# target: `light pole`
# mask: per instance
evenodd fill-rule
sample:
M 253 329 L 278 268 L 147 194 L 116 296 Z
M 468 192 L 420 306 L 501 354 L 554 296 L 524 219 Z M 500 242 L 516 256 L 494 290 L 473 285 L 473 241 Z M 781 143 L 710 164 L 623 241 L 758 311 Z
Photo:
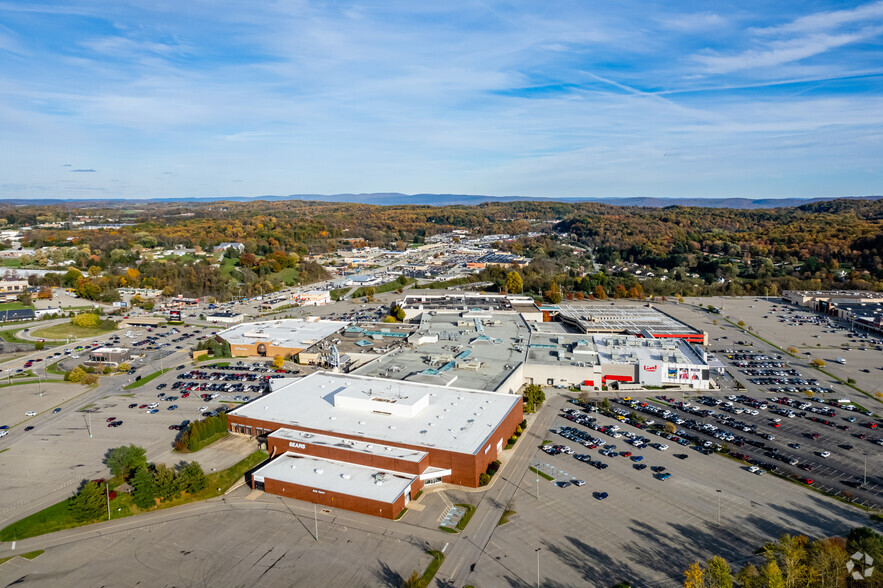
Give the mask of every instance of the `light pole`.
M 722 491 L 719 489 L 716 490 L 718 501 L 717 524 L 718 527 L 720 527 L 721 513 L 721 499 Z
M 314 503 L 314 507 L 315 527 L 315 539 L 318 543 L 319 538 L 318 531 L 318 526 L 317 509 L 317 505 L 318 504 Z
M 863 452 L 864 462 L 864 469 L 863 482 L 862 486 L 865 487 L 867 486 L 867 452 Z
M 535 551 L 537 555 L 537 588 L 541 587 L 540 586 L 540 554 L 541 548 L 536 548 Z
M 109 486 L 106 480 L 105 482 L 106 496 L 107 500 L 107 504 L 108 520 L 110 520 L 111 516 L 110 512 L 109 495 Z

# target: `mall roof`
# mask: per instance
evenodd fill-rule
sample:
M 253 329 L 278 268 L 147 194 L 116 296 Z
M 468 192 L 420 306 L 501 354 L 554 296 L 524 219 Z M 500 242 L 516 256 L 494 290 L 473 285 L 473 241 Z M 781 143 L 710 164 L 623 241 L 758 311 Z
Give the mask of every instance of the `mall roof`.
M 346 327 L 349 323 L 341 321 L 319 320 L 284 319 L 272 321 L 238 324 L 217 334 L 232 345 L 248 345 L 260 343 L 265 343 L 280 347 L 295 348 L 306 348 Z
M 518 395 L 483 392 L 413 382 L 327 372 L 317 372 L 301 379 L 279 379 L 271 381 L 274 391 L 228 413 L 233 417 L 238 416 L 275 422 L 287 427 L 299 427 L 322 431 L 328 435 L 343 434 L 382 441 L 436 448 L 460 453 L 475 454 L 480 450 L 520 399 Z
M 254 472 L 253 477 L 257 476 L 325 491 L 355 496 L 392 504 L 416 480 L 418 476 L 349 463 L 290 453 L 285 453 Z
M 702 334 L 698 330 L 668 315 L 649 305 L 629 305 L 606 303 L 583 303 L 563 302 L 558 305 L 559 315 L 562 319 L 575 324 L 586 333 L 627 333 L 646 336 L 669 336 L 689 334 Z

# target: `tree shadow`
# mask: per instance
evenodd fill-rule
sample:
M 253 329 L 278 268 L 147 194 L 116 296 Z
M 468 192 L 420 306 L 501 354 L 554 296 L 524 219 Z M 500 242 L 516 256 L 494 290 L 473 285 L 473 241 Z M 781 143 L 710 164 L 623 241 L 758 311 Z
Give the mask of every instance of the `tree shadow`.
M 375 575 L 381 585 L 391 588 L 401 588 L 404 578 L 396 571 L 384 562 L 378 560 L 379 568 L 375 571 Z

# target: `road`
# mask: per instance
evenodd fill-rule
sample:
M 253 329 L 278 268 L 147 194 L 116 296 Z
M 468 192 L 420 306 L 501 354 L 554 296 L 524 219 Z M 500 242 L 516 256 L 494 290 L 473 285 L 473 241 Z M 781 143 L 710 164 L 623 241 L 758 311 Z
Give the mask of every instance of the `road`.
M 472 565 L 478 562 L 498 526 L 499 521 L 519 486 L 537 446 L 541 443 L 565 401 L 564 396 L 552 396 L 539 413 L 530 428 L 520 441 L 514 455 L 499 474 L 501 476 L 485 494 L 477 506 L 475 513 L 465 531 L 458 536 L 438 573 L 437 578 L 445 580 L 452 585 L 461 586 L 468 584 Z

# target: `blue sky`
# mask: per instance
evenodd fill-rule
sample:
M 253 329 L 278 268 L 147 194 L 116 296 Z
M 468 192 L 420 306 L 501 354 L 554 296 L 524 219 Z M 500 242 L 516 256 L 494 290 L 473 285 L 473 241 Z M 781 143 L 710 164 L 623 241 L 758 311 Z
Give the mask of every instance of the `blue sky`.
M 0 198 L 210 197 L 359 192 L 450 193 L 541 196 L 800 197 L 883 194 L 883 2 L 821 1 L 657 2 L 644 0 L 529 2 L 388 0 L 368 3 L 298 1 L 152 0 L 0 1 Z

